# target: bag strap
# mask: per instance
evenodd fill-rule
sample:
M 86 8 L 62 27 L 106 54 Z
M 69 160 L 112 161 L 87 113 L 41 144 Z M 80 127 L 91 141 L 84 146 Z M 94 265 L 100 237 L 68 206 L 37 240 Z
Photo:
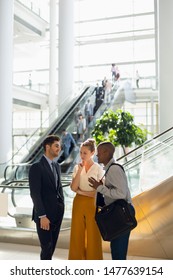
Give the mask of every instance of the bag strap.
M 115 165 L 119 166 L 125 173 L 125 171 L 122 165 L 117 163 L 112 163 L 106 171 L 104 175 L 105 176 L 108 171 L 109 170 L 111 166 Z
M 96 198 L 96 213 L 98 211 L 98 207 L 101 206 L 105 205 L 104 204 L 104 198 L 102 194 L 98 192 Z M 125 173 L 125 171 L 122 165 L 121 165 L 117 163 L 112 163 L 106 171 L 103 177 L 102 178 L 105 176 L 109 169 L 112 165 L 116 165 L 120 167 L 121 167 L 121 168 Z

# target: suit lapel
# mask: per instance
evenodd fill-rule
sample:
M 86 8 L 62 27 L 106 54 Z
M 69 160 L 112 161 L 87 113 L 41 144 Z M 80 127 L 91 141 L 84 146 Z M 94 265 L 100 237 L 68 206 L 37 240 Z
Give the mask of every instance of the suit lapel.
M 41 158 L 41 161 L 48 173 L 50 179 L 54 187 L 56 188 L 54 175 L 49 164 L 44 156 Z

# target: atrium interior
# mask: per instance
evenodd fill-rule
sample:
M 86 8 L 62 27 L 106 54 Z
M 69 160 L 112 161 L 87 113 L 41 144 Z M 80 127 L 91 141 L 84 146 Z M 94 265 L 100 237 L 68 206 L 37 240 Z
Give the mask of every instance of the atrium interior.
M 173 8 L 171 0 L 167 0 L 167 10 L 162 5 L 161 0 L 37 0 L 0 0 L 0 36 L 2 43 L 0 50 L 0 58 L 2 62 L 0 68 L 0 128 L 2 133 L 0 163 L 0 203 L 5 205 L 0 207 L 0 259 L 27 258 L 38 259 L 38 242 L 35 229 L 35 225 L 31 220 L 32 201 L 29 194 L 28 171 L 30 166 L 42 153 L 41 144 L 44 136 L 53 133 L 60 135 L 64 127 L 76 138 L 76 127 L 74 121 L 74 113 L 78 106 L 84 113 L 84 107 L 88 99 L 96 106 L 96 89 L 97 85 L 102 88 L 103 79 L 107 80 L 111 101 L 100 103 L 85 136 L 89 138 L 96 122 L 108 108 L 114 111 L 118 109 L 129 112 L 134 116 L 135 123 L 148 131 L 147 140 L 144 144 L 138 147 L 134 145 L 128 149 L 128 153 L 125 157 L 121 148 L 116 148 L 116 158 L 125 168 L 134 204 L 137 211 L 138 227 L 132 231 L 129 248 L 128 259 L 173 259 L 172 246 L 173 236 L 172 215 L 173 207 L 172 200 L 173 190 L 172 141 L 173 137 L 171 104 L 173 99 L 170 95 L 172 89 L 171 70 L 167 62 L 173 58 L 173 54 L 169 49 L 169 31 L 164 33 L 163 28 L 166 23 L 164 15 Z M 67 259 L 71 218 L 72 205 L 74 194 L 70 189 L 71 175 L 74 165 L 79 159 L 79 146 L 62 166 L 62 180 L 64 188 L 66 209 L 55 258 L 60 259 Z M 103 241 L 104 259 L 110 259 L 110 250 L 107 243 Z M 111 72 L 113 63 L 120 77 L 114 79 Z M 12 38 L 6 38 L 5 30 L 7 25 L 7 30 L 12 26 Z M 21 251 L 17 257 L 14 253 L 19 243 L 21 247 Z M 164 49 L 163 40 L 167 43 L 168 49 Z M 29 255 L 24 253 L 30 245 Z M 167 21 L 171 27 L 171 18 Z

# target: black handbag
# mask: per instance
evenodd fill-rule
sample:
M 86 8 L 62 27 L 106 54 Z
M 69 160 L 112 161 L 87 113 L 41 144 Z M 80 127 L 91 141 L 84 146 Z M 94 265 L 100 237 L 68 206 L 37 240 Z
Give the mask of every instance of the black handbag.
M 137 226 L 137 221 L 135 217 L 135 211 L 132 205 L 126 202 L 126 200 L 122 199 L 118 199 L 112 203 L 104 206 L 99 210 L 99 207 L 97 207 L 97 210 L 95 215 L 95 219 L 101 234 L 102 238 L 106 241 L 110 241 L 125 234 L 129 232 Z
M 135 211 L 134 207 L 125 200 L 123 199 L 119 199 L 108 205 L 103 205 L 103 195 L 99 193 L 97 195 L 96 208 L 95 219 L 103 239 L 103 240 L 108 241 L 110 241 L 123 235 L 129 232 L 137 226 L 137 221 L 135 217 Z M 111 164 L 114 165 L 118 165 L 124 170 L 122 166 L 116 163 Z M 107 170 L 105 174 L 109 171 Z

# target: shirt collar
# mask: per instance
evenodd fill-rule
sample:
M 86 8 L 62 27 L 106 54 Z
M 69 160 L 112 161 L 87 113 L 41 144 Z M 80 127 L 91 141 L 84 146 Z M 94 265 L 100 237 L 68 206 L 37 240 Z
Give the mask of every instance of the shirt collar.
M 110 159 L 110 161 L 106 164 L 108 165 L 104 166 L 104 170 L 107 171 L 111 164 L 115 162 L 115 159 L 114 158 Z
M 53 161 L 51 160 L 44 154 L 44 156 L 48 162 L 50 166 L 51 166 L 51 165 Z

